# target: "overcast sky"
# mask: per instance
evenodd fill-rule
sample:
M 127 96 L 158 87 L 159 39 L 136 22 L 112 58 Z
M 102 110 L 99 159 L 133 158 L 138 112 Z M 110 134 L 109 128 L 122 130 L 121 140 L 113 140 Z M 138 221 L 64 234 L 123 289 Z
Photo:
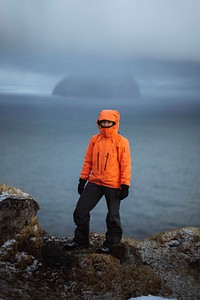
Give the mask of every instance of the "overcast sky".
M 39 73 L 48 73 L 48 79 L 53 82 L 53 76 L 63 76 L 67 71 L 67 66 L 76 62 L 87 61 L 117 61 L 124 62 L 146 60 L 188 61 L 199 64 L 200 60 L 200 0 L 194 0 L 68 0 L 0 0 L 0 78 L 1 82 L 16 80 L 16 71 L 27 72 L 33 82 Z

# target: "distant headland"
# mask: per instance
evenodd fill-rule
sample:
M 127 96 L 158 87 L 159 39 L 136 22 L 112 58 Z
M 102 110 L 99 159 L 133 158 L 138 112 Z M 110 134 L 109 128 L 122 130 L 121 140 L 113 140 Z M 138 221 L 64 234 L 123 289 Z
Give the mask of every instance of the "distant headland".
M 53 94 L 56 95 L 68 97 L 79 97 L 111 99 L 121 100 L 122 99 L 128 100 L 132 98 L 139 98 L 140 94 L 139 86 L 134 78 L 130 76 L 124 75 L 116 75 L 108 76 L 106 73 L 100 76 L 96 76 L 88 75 L 84 76 L 79 74 L 71 74 L 62 79 L 53 89 Z

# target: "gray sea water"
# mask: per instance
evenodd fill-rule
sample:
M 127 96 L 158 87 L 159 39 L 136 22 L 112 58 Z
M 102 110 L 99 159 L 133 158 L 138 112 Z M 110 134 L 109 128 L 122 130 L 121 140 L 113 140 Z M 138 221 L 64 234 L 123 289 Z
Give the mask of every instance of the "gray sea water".
M 121 219 L 124 231 L 124 236 L 142 239 L 152 234 L 179 227 L 188 226 L 200 226 L 200 109 L 199 100 L 171 99 L 160 100 L 146 99 L 136 101 L 132 103 L 118 103 L 99 100 L 77 99 L 66 99 L 54 96 L 22 95 L 1 94 L 0 99 L 0 182 L 12 186 L 21 187 L 40 203 L 39 220 L 40 224 L 49 234 L 59 236 L 73 236 L 74 225 L 72 215 L 78 198 L 77 185 L 85 151 L 91 135 L 98 132 L 96 121 L 100 109 L 118 109 L 121 114 L 120 133 L 129 139 L 131 148 L 132 162 L 132 179 L 129 197 L 121 203 Z M 106 229 L 105 225 L 106 209 L 105 201 L 103 198 L 91 214 L 91 231 L 104 233 Z

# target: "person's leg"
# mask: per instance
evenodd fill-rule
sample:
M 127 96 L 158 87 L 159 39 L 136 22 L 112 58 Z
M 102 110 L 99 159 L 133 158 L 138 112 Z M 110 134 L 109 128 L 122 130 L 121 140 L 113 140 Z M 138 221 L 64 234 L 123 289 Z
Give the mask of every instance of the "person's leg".
M 81 195 L 78 201 L 73 215 L 74 217 L 74 221 L 76 225 L 74 240 L 77 244 L 85 245 L 89 244 L 89 228 L 90 216 L 90 212 L 96 205 L 99 201 L 103 195 L 103 190 L 102 186 L 94 184 L 89 182 L 86 186 Z
M 120 211 L 120 205 L 121 201 L 119 199 L 119 189 L 104 187 L 104 191 L 106 199 L 108 210 L 106 221 L 107 226 L 106 239 L 104 243 L 104 246 L 109 247 L 113 245 L 117 245 L 120 243 L 122 236 L 122 228 L 120 218 L 120 214 L 119 209 Z

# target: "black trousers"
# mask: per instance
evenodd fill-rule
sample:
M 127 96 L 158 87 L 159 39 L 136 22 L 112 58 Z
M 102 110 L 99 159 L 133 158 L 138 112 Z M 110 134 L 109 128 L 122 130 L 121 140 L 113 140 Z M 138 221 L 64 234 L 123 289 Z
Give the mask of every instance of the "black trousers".
M 78 201 L 73 215 L 76 226 L 74 240 L 81 244 L 89 244 L 89 234 L 90 216 L 90 212 L 97 204 L 103 196 L 105 196 L 108 210 L 106 221 L 107 227 L 106 238 L 103 245 L 108 246 L 115 245 L 120 243 L 122 236 L 122 230 L 119 211 L 120 207 L 120 202 L 121 202 L 118 198 L 120 190 L 115 188 L 111 188 L 94 184 L 89 182 L 86 186 L 81 195 Z

